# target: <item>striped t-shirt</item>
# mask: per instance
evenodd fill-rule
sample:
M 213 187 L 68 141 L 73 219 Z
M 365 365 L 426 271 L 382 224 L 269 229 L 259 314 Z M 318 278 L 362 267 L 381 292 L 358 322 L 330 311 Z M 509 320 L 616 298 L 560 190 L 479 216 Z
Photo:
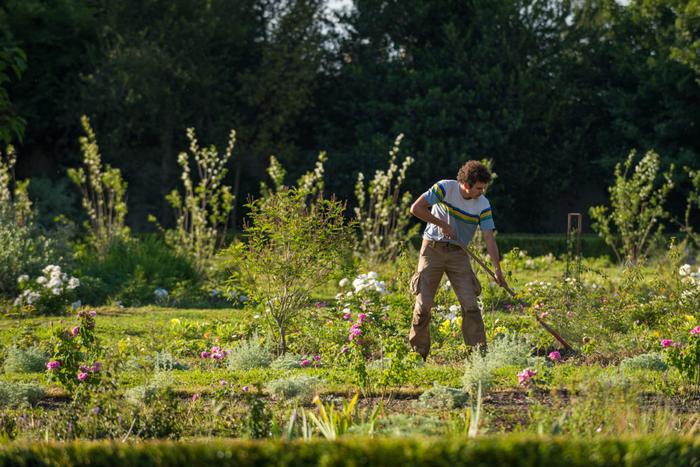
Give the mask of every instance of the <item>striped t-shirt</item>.
M 449 240 L 443 237 L 441 228 L 434 224 L 428 223 L 423 235 L 424 239 L 439 241 L 457 242 L 465 246 L 472 240 L 478 226 L 483 231 L 495 230 L 490 204 L 486 197 L 482 195 L 475 199 L 465 199 L 461 194 L 458 180 L 441 180 L 423 194 L 431 206 L 431 213 L 436 217 L 445 221 L 450 225 L 454 227 L 457 234 L 457 240 Z

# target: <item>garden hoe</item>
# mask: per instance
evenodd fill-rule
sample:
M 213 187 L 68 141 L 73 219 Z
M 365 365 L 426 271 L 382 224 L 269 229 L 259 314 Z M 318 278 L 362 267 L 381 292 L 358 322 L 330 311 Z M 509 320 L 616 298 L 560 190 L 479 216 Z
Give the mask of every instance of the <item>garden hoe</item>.
M 573 348 L 561 335 L 545 322 L 535 313 L 533 315 L 540 326 L 541 326 L 548 332 L 568 351 L 575 352 Z M 460 245 L 470 257 L 476 261 L 487 273 L 497 283 L 495 273 L 474 253 L 466 246 Z M 512 297 L 525 307 L 529 305 L 522 300 L 517 298 L 515 293 L 506 283 L 505 285 L 501 285 Z

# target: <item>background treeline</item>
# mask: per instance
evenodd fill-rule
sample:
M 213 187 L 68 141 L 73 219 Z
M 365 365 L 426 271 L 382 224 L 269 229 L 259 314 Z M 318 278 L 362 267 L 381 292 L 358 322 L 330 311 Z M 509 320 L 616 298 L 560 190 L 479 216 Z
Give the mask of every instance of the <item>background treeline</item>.
M 563 231 L 566 211 L 581 211 L 605 201 L 615 165 L 633 149 L 656 149 L 665 164 L 700 166 L 700 2 L 696 0 L 632 0 L 626 6 L 611 0 L 355 0 L 351 10 L 333 10 L 322 0 L 2 0 L 0 12 L 0 138 L 17 144 L 19 178 L 31 177 L 30 194 L 45 223 L 61 212 L 74 219 L 80 217 L 79 191 L 66 179 L 66 168 L 79 165 L 80 114 L 90 115 L 105 161 L 121 169 L 128 184 L 129 223 L 136 231 L 154 229 L 146 218 L 153 213 L 166 223 L 173 215 L 164 198 L 180 181 L 176 155 L 187 148 L 186 127 L 195 127 L 201 143 L 224 147 L 229 129 L 237 129 L 237 142 L 229 177 L 239 207 L 258 192 L 272 153 L 281 161 L 291 181 L 312 167 L 319 150 L 328 150 L 326 190 L 350 201 L 358 170 L 370 175 L 383 164 L 396 134 L 405 133 L 402 151 L 416 158 L 405 185 L 416 196 L 437 179 L 454 177 L 457 167 L 469 158 L 492 158 L 498 178 L 490 195 L 501 231 L 542 232 Z M 682 211 L 689 184 L 679 169 L 669 208 Z

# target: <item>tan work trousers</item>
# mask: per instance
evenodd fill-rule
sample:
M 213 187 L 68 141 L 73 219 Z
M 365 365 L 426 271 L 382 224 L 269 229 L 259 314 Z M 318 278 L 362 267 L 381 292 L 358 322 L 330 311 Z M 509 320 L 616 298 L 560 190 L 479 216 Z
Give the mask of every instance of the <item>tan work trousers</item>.
M 411 330 L 409 336 L 409 341 L 414 350 L 425 358 L 430 350 L 430 327 L 431 310 L 443 273 L 446 273 L 448 278 L 461 306 L 462 323 L 461 328 L 463 337 L 466 344 L 472 346 L 479 344 L 486 345 L 486 339 L 484 323 L 478 305 L 477 298 L 481 291 L 481 287 L 472 269 L 467 253 L 459 246 L 448 243 L 423 240 L 417 271 L 411 279 L 411 290 L 416 296 Z

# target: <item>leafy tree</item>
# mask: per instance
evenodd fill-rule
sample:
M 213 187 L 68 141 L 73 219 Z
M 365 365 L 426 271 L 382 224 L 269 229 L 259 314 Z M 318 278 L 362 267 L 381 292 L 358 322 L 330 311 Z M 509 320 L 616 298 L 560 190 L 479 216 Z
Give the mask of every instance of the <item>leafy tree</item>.
M 13 138 L 21 139 L 23 135 L 26 121 L 18 115 L 13 107 L 7 90 L 4 86 L 13 78 L 19 79 L 26 68 L 26 56 L 22 50 L 16 47 L 0 47 L 0 141 L 9 144 Z
M 406 133 L 406 150 L 415 156 L 415 177 L 407 181 L 409 191 L 422 192 L 435 179 L 452 177 L 466 160 L 488 156 L 501 168 L 503 183 L 494 194 L 505 225 L 532 224 L 547 214 L 533 204 L 515 204 L 515 193 L 529 191 L 532 182 L 538 185 L 538 195 L 546 200 L 554 199 L 571 186 L 574 172 L 585 172 L 585 160 L 573 156 L 569 143 L 580 141 L 581 137 L 562 131 L 570 111 L 568 101 L 572 85 L 560 78 L 568 61 L 567 48 L 571 46 L 566 21 L 572 11 L 569 2 L 539 1 L 448 1 L 444 2 L 359 0 L 354 13 L 345 18 L 351 29 L 348 39 L 342 42 L 339 57 L 341 69 L 328 83 L 329 119 L 336 125 L 318 134 L 326 136 L 319 145 L 327 146 L 331 154 L 341 151 L 348 172 L 379 166 L 379 161 L 366 155 L 379 153 L 375 148 L 390 145 L 389 134 Z
M 303 190 L 292 188 L 278 191 L 248 204 L 250 223 L 245 229 L 247 243 L 230 246 L 240 259 L 241 278 L 252 298 L 265 308 L 265 317 L 279 339 L 279 351 L 285 353 L 287 335 L 290 324 L 308 302 L 312 291 L 325 283 L 340 264 L 343 253 L 348 249 L 350 238 L 343 219 L 344 204 L 333 200 L 318 199 L 311 205 L 306 204 L 307 194 Z
M 317 75 L 320 28 L 317 18 L 322 1 L 300 0 L 277 2 L 258 0 L 167 0 L 124 0 L 117 2 L 102 0 L 97 14 L 101 22 L 99 52 L 93 64 L 95 71 L 87 77 L 84 98 L 109 147 L 114 149 L 124 167 L 127 178 L 135 180 L 134 192 L 143 193 L 135 202 L 165 218 L 167 206 L 160 202 L 176 181 L 176 148 L 186 142 L 179 137 L 187 127 L 196 127 L 204 139 L 224 140 L 228 128 L 235 127 L 238 133 L 237 161 L 232 183 L 234 196 L 241 192 L 251 192 L 258 187 L 255 178 L 263 174 L 262 159 L 274 152 L 284 158 L 295 149 L 291 143 L 298 119 L 310 104 L 310 90 Z
M 662 220 L 669 216 L 663 205 L 673 185 L 671 175 L 674 169 L 673 164 L 662 176 L 664 180 L 659 187 L 656 182 L 659 174 L 659 155 L 650 150 L 639 162 L 635 163 L 636 154 L 633 150 L 624 163 L 615 166 L 615 184 L 609 188 L 610 194 L 611 212 L 604 206 L 596 206 L 590 209 L 590 215 L 594 222 L 593 227 L 613 250 L 619 262 L 624 259 L 634 264 L 647 255 L 654 234 L 662 232 L 663 228 Z
M 82 112 L 80 96 L 80 75 L 88 72 L 88 59 L 96 39 L 93 3 L 77 0 L 7 0 L 0 3 L 0 34 L 6 42 L 22 49 L 25 55 L 22 60 L 27 65 L 21 79 L 7 87 L 17 114 L 27 121 L 21 144 L 17 148 L 23 158 L 18 162 L 18 171 L 54 176 L 62 165 L 70 163 L 77 152 L 75 142 L 81 129 L 76 124 Z

